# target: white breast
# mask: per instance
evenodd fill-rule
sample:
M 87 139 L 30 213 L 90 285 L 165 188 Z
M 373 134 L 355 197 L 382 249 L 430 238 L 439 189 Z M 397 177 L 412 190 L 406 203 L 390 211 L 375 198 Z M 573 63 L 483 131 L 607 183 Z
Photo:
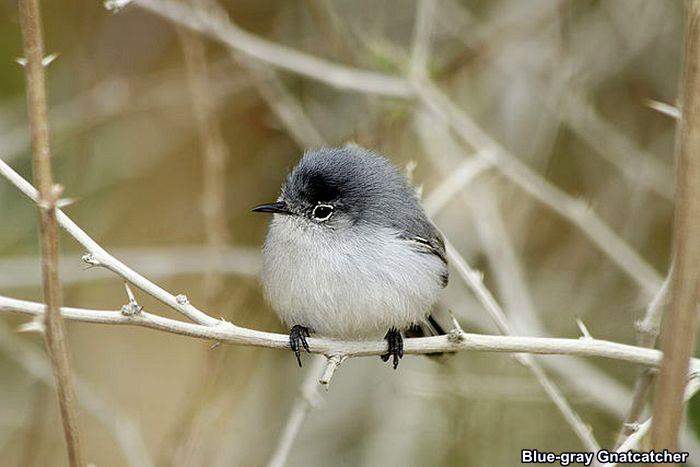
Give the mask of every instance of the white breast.
M 264 248 L 262 280 L 267 298 L 282 320 L 290 326 L 298 324 L 312 328 L 318 335 L 346 338 L 369 337 L 382 337 L 390 327 L 404 329 L 424 318 L 436 300 L 442 287 L 442 275 L 446 267 L 437 256 L 418 252 L 391 230 L 354 226 L 337 232 L 292 216 L 275 215 Z

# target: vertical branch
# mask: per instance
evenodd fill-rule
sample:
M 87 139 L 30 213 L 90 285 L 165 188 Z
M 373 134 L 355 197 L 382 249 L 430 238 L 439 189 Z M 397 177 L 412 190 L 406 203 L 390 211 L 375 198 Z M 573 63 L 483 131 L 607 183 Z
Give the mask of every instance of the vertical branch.
M 673 260 L 669 272 L 661 287 L 647 307 L 645 317 L 637 323 L 638 345 L 644 347 L 653 348 L 656 344 L 666 303 L 671 275 L 674 268 Z M 633 434 L 635 425 L 639 420 L 645 407 L 647 396 L 652 387 L 656 372 L 648 368 L 641 368 L 636 380 L 631 403 L 617 439 L 617 446 Z
M 667 319 L 662 332 L 662 343 L 663 357 L 653 409 L 652 443 L 655 450 L 663 449 L 676 450 L 678 441 L 678 433 L 683 413 L 683 395 L 686 385 L 689 361 L 695 340 L 697 316 L 700 300 L 700 55 L 700 0 L 690 0 L 687 5 L 687 21 L 685 41 L 684 71 L 680 89 L 681 95 L 682 114 L 677 135 L 676 203 L 674 225 L 675 262 L 669 286 L 670 302 Z
M 212 99 L 211 84 L 206 56 L 205 43 L 199 35 L 183 27 L 177 26 L 176 30 L 183 54 L 190 100 L 196 124 L 197 136 L 202 156 L 202 165 L 203 171 L 201 209 L 207 248 L 207 265 L 204 272 L 204 292 L 207 308 L 216 308 L 224 284 L 220 266 L 223 257 L 222 253 L 230 240 L 225 207 L 226 187 L 226 158 L 228 151 L 216 114 L 216 106 Z M 212 399 L 218 384 L 218 376 L 223 357 L 221 352 L 207 352 L 203 359 L 202 381 L 196 381 L 191 391 L 193 395 L 189 398 L 188 405 L 166 437 L 161 449 L 159 463 L 170 465 L 188 465 L 196 450 L 194 446 L 199 440 L 193 431 L 197 417 L 203 409 L 200 401 Z
M 60 409 L 70 465 L 75 466 L 84 466 L 75 401 L 75 393 L 63 323 L 60 313 L 60 288 L 58 272 L 56 202 L 60 193 L 53 184 L 50 155 L 44 68 L 42 63 L 44 51 L 38 0 L 19 0 L 19 10 L 24 50 L 26 57 L 27 96 L 29 120 L 33 154 L 33 172 L 39 192 L 39 209 L 42 264 L 43 291 L 46 310 L 44 317 L 44 338 L 56 381 Z
M 283 467 L 286 463 L 292 447 L 299 431 L 309 411 L 313 408 L 319 406 L 322 400 L 318 391 L 319 385 L 319 374 L 323 380 L 325 373 L 324 366 L 327 360 L 321 356 L 316 356 L 309 368 L 300 388 L 300 394 L 296 401 L 278 442 L 277 446 L 267 465 L 269 467 Z
M 435 13 L 437 9 L 435 0 L 418 0 L 416 7 L 416 20 L 414 24 L 413 39 L 409 72 L 409 76 L 414 79 L 420 79 L 425 78 L 428 74 L 428 62 L 430 54 L 430 43 Z
M 212 102 L 204 44 L 201 38 L 190 30 L 178 27 L 177 29 L 184 56 L 187 78 L 193 111 L 197 126 L 198 138 L 203 154 L 203 190 L 201 203 L 206 239 L 210 251 L 209 258 L 211 265 L 205 276 L 205 293 L 208 299 L 208 307 L 213 306 L 212 301 L 221 289 L 222 281 L 213 264 L 220 256 L 221 251 L 226 245 L 229 239 L 224 201 L 225 197 L 225 170 L 227 149 L 215 113 L 215 106 Z

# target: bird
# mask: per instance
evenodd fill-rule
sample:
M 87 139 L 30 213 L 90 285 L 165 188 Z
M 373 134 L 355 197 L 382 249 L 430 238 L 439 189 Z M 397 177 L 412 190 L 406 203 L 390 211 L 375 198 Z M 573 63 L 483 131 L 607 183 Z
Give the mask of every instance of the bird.
M 275 202 L 254 206 L 252 212 L 273 214 L 262 251 L 261 280 L 265 297 L 281 320 L 290 327 L 289 344 L 301 368 L 301 350 L 310 351 L 306 338 L 312 334 L 335 339 L 385 339 L 388 351 L 380 357 L 396 369 L 404 353 L 402 333 L 413 336 L 446 334 L 430 313 L 449 279 L 448 263 L 443 236 L 424 212 L 417 194 L 405 176 L 384 156 L 356 145 L 308 150 L 288 175 Z

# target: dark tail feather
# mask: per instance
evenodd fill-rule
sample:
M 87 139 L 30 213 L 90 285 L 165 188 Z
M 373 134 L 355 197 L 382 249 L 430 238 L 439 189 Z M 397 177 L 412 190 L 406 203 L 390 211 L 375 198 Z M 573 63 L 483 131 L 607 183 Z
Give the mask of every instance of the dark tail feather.
M 426 337 L 444 335 L 448 334 L 432 315 L 429 315 L 425 320 L 417 324 L 413 325 L 405 331 L 406 337 Z M 454 352 L 437 352 L 435 353 L 424 354 L 428 357 L 440 360 L 444 357 L 454 354 Z

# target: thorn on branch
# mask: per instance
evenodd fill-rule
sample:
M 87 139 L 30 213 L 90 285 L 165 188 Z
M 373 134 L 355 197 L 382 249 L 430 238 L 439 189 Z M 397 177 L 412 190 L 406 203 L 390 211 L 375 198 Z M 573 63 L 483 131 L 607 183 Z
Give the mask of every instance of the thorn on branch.
M 132 0 L 106 0 L 103 4 L 105 9 L 109 11 L 114 13 L 118 13 L 132 2 Z
M 674 119 L 678 120 L 681 116 L 680 110 L 676 106 L 663 102 L 651 99 L 647 99 L 644 104 L 649 108 Z
M 629 423 L 624 423 L 623 425 L 627 433 L 630 434 L 634 433 L 638 431 L 640 427 L 640 423 L 636 422 L 633 422 Z
M 189 304 L 189 300 L 187 296 L 183 294 L 178 294 L 175 298 L 177 303 L 180 305 L 187 305 Z
M 56 208 L 59 201 L 60 197 L 64 190 L 63 186 L 59 184 L 54 184 L 51 189 L 48 199 L 41 199 L 36 203 L 40 208 L 46 210 L 52 210 Z
M 347 357 L 343 355 L 338 355 L 337 354 L 333 355 L 327 356 L 328 361 L 324 371 L 318 382 L 328 390 L 330 382 L 334 375 L 336 370 L 340 365 Z
M 100 266 L 102 263 L 91 253 L 85 253 L 81 258 L 81 260 L 90 266 Z
M 129 316 L 134 316 L 140 313 L 144 309 L 136 300 L 135 296 L 129 286 L 128 283 L 124 283 L 129 302 L 121 307 L 121 311 L 122 315 Z
M 222 317 L 218 318 L 218 323 L 216 323 L 216 327 L 221 327 L 229 329 L 233 329 L 237 327 L 236 325 L 235 325 L 231 322 L 227 320 Z
M 42 59 L 42 66 L 46 67 L 54 61 L 59 55 L 58 53 L 53 53 L 46 56 Z M 27 63 L 27 59 L 24 57 L 17 57 L 15 60 L 16 63 L 23 67 L 26 67 Z
M 447 310 L 450 317 L 452 325 L 452 329 L 448 332 L 447 337 L 450 342 L 457 343 L 461 342 L 465 340 L 464 331 L 451 310 Z
M 30 321 L 22 324 L 17 328 L 17 332 L 36 332 L 42 334 L 45 332 L 45 327 L 42 315 L 37 315 Z
M 645 319 L 643 320 L 639 320 L 635 322 L 635 327 L 638 333 L 646 335 L 654 336 L 658 336 L 660 332 L 660 326 L 656 323 L 652 323 L 651 320 Z
M 481 271 L 477 271 L 479 270 L 472 269 L 469 273 L 474 281 L 479 283 L 483 283 L 484 273 Z
M 56 207 L 60 209 L 71 205 L 77 202 L 77 198 L 61 198 L 63 199 L 59 199 L 56 203 Z
M 576 323 L 580 330 L 582 334 L 581 338 L 584 339 L 593 339 L 590 333 L 585 325 L 581 319 L 577 318 Z

